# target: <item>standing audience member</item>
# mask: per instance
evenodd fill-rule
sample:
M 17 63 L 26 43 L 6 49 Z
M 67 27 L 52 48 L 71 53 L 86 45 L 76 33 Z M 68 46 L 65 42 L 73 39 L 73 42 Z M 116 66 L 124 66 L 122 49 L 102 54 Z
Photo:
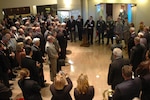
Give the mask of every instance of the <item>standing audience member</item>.
M 26 55 L 23 42 L 18 42 L 16 48 L 16 59 L 19 66 L 17 66 L 21 68 L 21 61 Z
M 124 59 L 122 54 L 122 50 L 118 48 L 115 48 L 113 51 L 114 60 L 113 61 L 110 65 L 109 67 L 108 78 L 107 82 L 109 83 L 107 84 L 112 86 L 110 87 L 114 90 L 116 85 L 122 82 L 123 82 L 123 78 L 122 75 L 121 70 L 124 65 L 129 65 L 129 60 L 128 59 Z
M 110 44 L 109 43 L 109 39 L 111 39 L 111 43 L 113 44 L 113 40 L 114 32 L 114 22 L 111 16 L 108 16 L 106 23 L 106 27 L 107 37 L 107 41 L 106 45 Z
M 120 18 L 118 18 L 116 23 L 115 24 L 114 31 L 115 35 L 118 35 L 120 39 L 121 42 L 123 38 L 123 24 Z
M 77 86 L 74 90 L 74 94 L 75 100 L 92 100 L 94 96 L 94 87 L 89 85 L 88 79 L 87 75 L 83 74 L 81 74 L 78 78 L 77 82 Z
M 72 98 L 69 92 L 70 92 L 73 86 L 72 81 L 70 79 L 65 73 L 61 71 L 62 72 L 59 72 L 56 76 L 54 80 L 54 83 L 50 86 L 50 90 L 52 94 L 52 96 L 51 100 L 72 100 Z
M 130 37 L 128 41 L 128 55 L 130 59 L 130 55 L 132 47 L 135 46 L 134 41 L 135 36 L 136 38 L 135 28 L 134 27 L 130 27 Z
M 73 39 L 75 43 L 76 41 L 76 36 L 75 29 L 76 21 L 74 20 L 74 16 L 71 16 L 71 19 L 68 20 L 66 26 L 66 28 L 70 34 L 70 38 L 72 43 L 73 41 Z
M 20 71 L 19 75 L 20 73 L 20 78 L 18 82 L 18 84 L 22 91 L 24 99 L 27 100 L 42 100 L 42 98 L 40 92 L 41 88 L 39 84 L 35 81 L 30 78 L 30 71 L 28 69 L 24 68 Z
M 146 50 L 144 46 L 140 44 L 140 38 L 139 37 L 135 37 L 134 40 L 135 45 L 136 46 L 132 47 L 131 52 L 130 62 L 133 67 L 133 69 L 132 69 L 134 73 L 136 74 L 135 71 L 139 64 L 144 60 L 145 56 L 145 54 Z M 136 76 L 137 75 L 135 75 L 135 76 Z
M 122 75 L 124 79 L 124 81 L 116 86 L 115 89 L 115 91 L 113 95 L 113 100 L 131 100 L 135 97 L 139 97 L 141 89 L 141 79 L 137 77 L 134 79 L 132 79 L 132 66 L 126 65 L 123 67 L 122 68 Z
M 50 72 L 51 81 L 54 81 L 54 77 L 56 76 L 57 70 L 57 60 L 59 56 L 58 57 L 58 53 L 56 49 L 54 43 L 53 45 L 54 41 L 54 37 L 52 36 L 48 36 L 47 38 L 47 42 L 45 48 L 46 51 L 48 55 L 49 64 Z
M 93 33 L 94 35 L 93 31 L 94 33 L 95 21 L 93 20 L 93 16 L 88 17 L 90 18 L 85 22 L 84 28 L 85 26 L 88 30 L 87 29 L 88 33 L 88 43 L 92 45 L 93 45 Z
M 145 38 L 143 33 L 141 31 L 140 33 L 139 31 L 138 36 L 140 39 L 140 44 L 144 46 L 146 50 L 147 48 L 147 39 Z
M 77 20 L 76 21 L 77 26 L 78 30 L 78 36 L 80 41 L 82 41 L 82 37 L 83 27 L 83 20 L 81 16 L 79 15 Z
M 142 78 L 141 76 L 142 84 L 142 91 L 141 100 L 150 100 L 150 94 L 149 96 L 150 90 L 150 71 L 147 75 L 146 73 Z
M 45 87 L 44 80 L 44 75 L 43 68 L 43 64 L 45 57 L 42 56 L 42 52 L 40 48 L 39 49 L 40 43 L 40 38 L 34 38 L 32 42 L 33 42 L 33 46 L 31 47 L 33 52 L 32 59 L 40 64 L 40 66 L 38 70 L 39 70 L 39 76 L 40 80 L 39 78 L 40 85 L 41 87 Z
M 4 85 L 8 87 L 9 88 L 10 87 L 9 82 L 9 75 L 8 75 L 10 72 L 10 64 L 9 60 L 6 55 L 6 53 L 2 50 L 4 50 L 4 46 L 3 43 L 0 42 L 0 81 L 2 81 Z
M 40 69 L 37 67 L 40 67 L 40 64 L 33 60 L 32 57 L 33 53 L 31 47 L 29 46 L 27 47 L 25 47 L 26 57 L 21 60 L 21 67 L 23 68 L 27 68 L 30 72 L 30 78 L 33 80 L 38 82 L 39 84 L 39 73 L 38 69 Z
M 130 31 L 129 33 L 130 26 L 128 22 L 128 20 L 129 19 L 125 18 L 123 26 L 123 35 L 125 46 L 124 48 L 127 50 L 129 49 L 127 49 L 128 45 L 128 41 L 130 37 Z
M 150 62 L 150 51 L 149 49 L 146 53 L 146 58 L 145 56 L 146 60 L 141 62 L 138 66 L 136 70 L 136 75 L 140 76 L 141 77 L 142 77 L 150 72 L 150 66 L 149 68 Z
M 12 91 L 2 83 L 0 81 L 0 100 L 10 100 L 10 98 L 12 95 Z
M 102 15 L 101 17 L 100 15 L 99 20 L 97 20 L 96 27 L 96 29 L 98 33 L 98 42 L 100 45 L 101 41 L 100 41 L 102 37 L 102 44 L 104 44 L 104 32 L 106 27 L 106 23 L 105 22 L 102 18 Z

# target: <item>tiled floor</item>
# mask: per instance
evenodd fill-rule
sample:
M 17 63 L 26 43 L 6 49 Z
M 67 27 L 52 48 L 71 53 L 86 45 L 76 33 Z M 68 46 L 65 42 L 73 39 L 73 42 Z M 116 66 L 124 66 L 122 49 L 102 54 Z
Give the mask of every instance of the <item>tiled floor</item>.
M 79 42 L 73 43 L 68 42 L 68 46 L 67 50 L 71 50 L 73 52 L 69 55 L 67 55 L 69 61 L 73 63 L 72 65 L 67 66 L 63 66 L 63 68 L 62 68 L 64 72 L 68 73 L 73 83 L 73 88 L 71 91 L 71 95 L 73 99 L 74 100 L 74 94 L 73 96 L 74 87 L 76 87 L 76 81 L 78 77 L 81 73 L 86 73 L 88 76 L 90 85 L 93 85 L 95 88 L 95 95 L 93 100 L 102 100 L 103 98 L 102 94 L 104 90 L 108 89 L 111 87 L 107 85 L 107 78 L 108 68 L 111 61 L 110 60 L 111 53 L 110 46 L 111 45 L 105 46 L 107 45 L 102 45 L 94 44 L 89 47 L 80 47 L 81 42 L 77 41 Z M 14 83 L 13 96 L 13 100 L 17 100 L 15 99 L 21 96 L 21 91 L 17 84 L 17 80 L 12 83 Z M 41 89 L 41 95 L 42 93 L 43 100 L 50 100 L 51 96 L 51 94 L 48 87 Z M 45 64 L 44 69 L 45 79 L 48 81 L 45 83 L 50 84 L 49 68 L 47 64 Z

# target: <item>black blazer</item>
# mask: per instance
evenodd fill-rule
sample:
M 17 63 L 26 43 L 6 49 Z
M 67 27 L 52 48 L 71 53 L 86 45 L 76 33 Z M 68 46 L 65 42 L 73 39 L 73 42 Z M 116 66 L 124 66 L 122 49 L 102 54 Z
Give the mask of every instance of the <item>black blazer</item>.
M 74 20 L 73 19 L 71 23 L 71 20 L 68 20 L 66 26 L 68 29 L 68 31 L 72 32 L 70 31 L 75 31 L 75 29 L 76 21 Z M 74 28 L 73 30 L 71 29 Z
M 142 82 L 142 91 L 141 100 L 150 100 L 150 74 L 149 74 L 145 75 L 145 76 L 141 78 Z
M 108 85 L 112 85 L 111 86 L 114 91 L 116 85 L 124 81 L 123 77 L 122 76 L 122 67 L 125 65 L 129 65 L 129 60 L 127 59 L 120 58 L 118 59 L 114 59 L 114 61 L 110 64 L 109 68 L 108 77 L 107 83 L 108 81 Z
M 135 45 L 137 46 L 132 47 L 131 52 L 130 62 L 133 67 L 133 71 L 135 71 L 137 67 L 140 63 L 141 62 L 144 60 L 146 49 L 143 45 L 139 44 Z
M 77 18 L 76 23 L 78 28 L 83 28 L 83 19 L 78 20 Z
M 40 92 L 41 88 L 37 82 L 33 80 L 29 79 L 23 79 L 25 80 L 20 80 L 19 79 L 18 84 L 21 89 L 25 100 L 42 100 L 42 98 Z
M 115 87 L 115 91 L 113 95 L 113 100 L 131 100 L 135 97 L 139 97 L 139 96 L 141 89 L 141 79 L 137 77 L 134 79 L 127 80 L 119 84 Z
M 12 91 L 2 83 L 0 83 L 0 100 L 11 100 L 9 99 L 12 95 Z
M 65 89 L 61 90 L 56 90 L 53 83 L 50 87 L 50 90 L 52 94 L 52 96 L 51 100 L 72 100 L 71 96 L 69 92 L 70 92 L 73 86 L 72 81 L 71 82 L 70 78 L 66 78 L 68 83 L 68 85 L 63 88 Z
M 93 86 L 89 86 L 88 90 L 86 94 L 79 94 L 79 93 L 76 87 L 74 90 L 74 94 L 75 100 L 92 100 L 94 96 L 94 87 Z
M 43 63 L 44 61 L 42 58 L 42 52 L 39 47 L 38 47 L 34 45 L 31 47 L 33 52 L 32 59 L 39 62 L 39 63 Z
M 36 63 L 32 58 L 26 57 L 24 58 L 23 58 L 21 62 L 21 66 L 22 68 L 26 68 L 30 71 L 30 75 L 31 79 L 36 81 L 39 82 L 39 73 L 38 69 L 36 65 Z
M 84 26 L 85 28 L 86 26 L 88 30 L 94 30 L 95 25 L 95 21 L 93 19 L 90 23 L 90 20 L 87 20 Z

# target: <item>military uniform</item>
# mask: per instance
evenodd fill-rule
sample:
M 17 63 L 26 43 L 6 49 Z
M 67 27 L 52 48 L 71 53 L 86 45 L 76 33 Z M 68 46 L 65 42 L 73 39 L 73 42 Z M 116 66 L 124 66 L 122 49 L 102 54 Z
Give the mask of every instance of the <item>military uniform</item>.
M 98 42 L 100 45 L 100 39 L 102 34 L 102 42 L 104 45 L 104 33 L 106 26 L 106 24 L 104 20 L 98 20 L 96 26 L 96 27 L 98 34 L 98 38 L 99 38 Z
M 107 46 L 109 43 L 109 38 L 111 38 L 112 45 L 113 43 L 114 30 L 114 21 L 112 20 L 108 20 L 110 21 L 106 21 L 106 25 L 107 35 Z

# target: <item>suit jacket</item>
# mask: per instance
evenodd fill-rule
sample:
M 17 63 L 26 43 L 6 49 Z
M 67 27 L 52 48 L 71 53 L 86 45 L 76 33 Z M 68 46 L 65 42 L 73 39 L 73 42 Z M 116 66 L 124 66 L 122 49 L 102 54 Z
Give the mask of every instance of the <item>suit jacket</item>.
M 74 94 L 75 100 L 92 100 L 94 96 L 94 87 L 93 86 L 89 86 L 88 90 L 86 94 L 80 94 L 77 89 L 76 87 L 74 90 Z
M 66 26 L 68 29 L 68 31 L 72 32 L 70 31 L 75 31 L 75 29 L 76 21 L 74 20 L 73 19 L 71 23 L 71 20 L 68 20 Z M 73 29 L 72 30 L 72 28 L 73 28 Z
M 21 62 L 21 66 L 22 68 L 26 68 L 30 71 L 30 75 L 31 79 L 36 81 L 39 82 L 39 74 L 38 69 L 36 65 L 36 63 L 32 58 L 26 57 L 24 58 L 23 58 Z
M 45 47 L 47 48 L 45 48 L 48 55 L 49 60 L 54 59 L 58 59 L 55 57 L 59 54 L 58 53 L 56 49 L 54 44 L 52 43 L 47 42 Z
M 142 91 L 141 100 L 150 100 L 150 74 L 149 74 L 145 75 L 145 76 L 141 78 L 142 82 Z
M 94 30 L 95 25 L 95 21 L 93 19 L 90 23 L 90 20 L 87 20 L 84 26 L 85 28 L 86 26 L 88 30 Z
M 131 53 L 130 62 L 133 67 L 133 68 L 134 73 L 136 69 L 140 63 L 141 62 L 144 60 L 146 50 L 144 46 L 140 44 L 138 44 L 132 48 Z
M 0 51 L 0 72 L 1 70 L 0 75 L 3 71 L 4 73 L 8 72 L 8 71 L 10 67 L 10 63 L 8 58 L 4 52 L 2 51 Z
M 4 85 L 5 84 L 0 83 L 0 100 L 11 100 L 9 99 L 12 95 L 12 92 L 9 88 Z
M 83 19 L 78 20 L 77 18 L 76 23 L 78 28 L 83 28 Z
M 40 48 L 34 45 L 31 47 L 33 52 L 32 59 L 39 62 L 39 63 L 43 63 L 44 61 L 42 58 L 42 51 L 40 51 Z
M 123 82 L 124 78 L 123 80 L 122 73 L 122 67 L 125 65 L 129 65 L 129 60 L 128 59 L 118 58 L 120 59 L 116 59 L 110 64 L 109 69 L 108 75 L 108 79 L 107 82 L 108 80 L 108 85 L 112 85 L 111 86 L 114 91 L 116 85 L 122 82 Z
M 131 100 L 135 97 L 139 97 L 139 96 L 141 89 L 141 79 L 137 77 L 134 79 L 127 80 L 119 84 L 115 87 L 115 91 L 113 95 L 113 100 Z
M 56 90 L 53 83 L 50 87 L 50 90 L 52 94 L 52 96 L 51 100 L 72 100 L 72 99 L 69 92 L 70 92 L 73 86 L 72 82 L 69 77 L 67 78 L 66 79 L 68 83 L 69 84 L 65 86 L 63 90 Z
M 96 30 L 99 32 L 104 32 L 104 31 L 106 28 L 106 24 L 104 20 L 97 20 L 96 26 Z
M 22 79 L 24 80 L 20 80 L 19 79 L 18 84 L 21 89 L 25 100 L 42 100 L 42 98 L 40 92 L 41 87 L 39 85 L 36 81 L 29 79 Z

